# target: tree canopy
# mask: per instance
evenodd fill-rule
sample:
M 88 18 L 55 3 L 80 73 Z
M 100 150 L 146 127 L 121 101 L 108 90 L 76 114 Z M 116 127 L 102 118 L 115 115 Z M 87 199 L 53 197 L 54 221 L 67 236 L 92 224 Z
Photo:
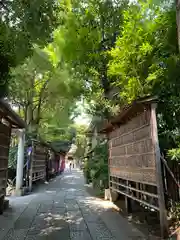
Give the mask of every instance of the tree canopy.
M 34 2 L 27 6 L 20 3 L 18 9 L 15 3 L 7 7 L 14 13 L 9 15 L 5 5 L 2 9 L 3 14 L 2 23 L 4 33 L 13 34 L 13 36 L 5 34 L 3 46 L 7 45 L 7 52 L 17 64 L 12 64 L 10 73 L 11 77 L 9 84 L 9 98 L 18 107 L 21 114 L 32 129 L 45 137 L 51 134 L 66 136 L 63 129 L 69 129 L 73 122 L 73 113 L 77 112 L 75 102 L 81 98 L 87 103 L 89 112 L 93 115 L 101 115 L 101 117 L 108 118 L 117 112 L 121 106 L 145 95 L 157 95 L 159 99 L 158 116 L 160 133 L 170 132 L 172 136 L 172 131 L 179 128 L 180 103 L 179 90 L 179 54 L 176 16 L 177 12 L 174 3 L 164 4 L 164 1 L 140 1 L 134 2 L 125 0 L 77 1 L 63 1 L 59 2 L 45 1 L 41 4 Z M 20 52 L 25 53 L 22 58 L 15 51 L 22 46 L 26 46 L 27 50 Z M 22 33 L 18 36 L 29 43 L 24 45 L 14 37 L 18 32 Z M 44 17 L 35 17 L 39 10 Z M 18 19 L 18 15 L 22 9 L 23 14 Z M 32 29 L 32 21 L 37 27 Z M 31 50 L 30 57 L 26 58 Z M 15 46 L 11 43 L 15 41 Z M 37 12 L 32 11 L 36 8 Z M 17 56 L 20 60 L 16 61 Z
M 1 97 L 7 94 L 7 89 L 8 81 L 10 81 L 10 68 L 14 67 L 23 62 L 26 57 L 31 55 L 33 49 L 33 45 L 37 44 L 40 46 L 45 46 L 48 41 L 52 40 L 52 31 L 56 28 L 58 21 L 59 2 L 51 0 L 29 1 L 5 1 L 1 0 L 0 3 L 0 97 Z

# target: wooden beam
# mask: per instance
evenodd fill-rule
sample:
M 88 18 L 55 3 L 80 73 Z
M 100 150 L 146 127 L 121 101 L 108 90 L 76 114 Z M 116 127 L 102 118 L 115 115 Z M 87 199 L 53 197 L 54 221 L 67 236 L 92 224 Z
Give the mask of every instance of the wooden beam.
M 118 189 L 116 189 L 112 187 L 109 188 L 112 189 L 112 190 L 122 194 L 132 199 L 145 205 L 149 207 L 159 211 L 159 208 L 156 206 L 148 203 L 142 200 L 138 199 L 135 197 L 126 193 L 127 192 L 122 191 Z
M 111 181 L 112 183 L 122 187 L 126 188 L 130 190 L 135 191 L 142 194 L 149 196 L 153 198 L 158 198 L 158 195 L 148 192 L 143 191 L 129 186 L 119 183 L 117 183 L 113 181 Z
M 156 112 L 156 108 L 157 104 L 156 103 L 152 103 L 151 106 L 151 129 L 152 139 L 154 147 L 155 152 L 156 170 L 156 171 L 157 191 L 159 196 L 159 201 L 160 219 L 161 235 L 162 239 L 167 238 L 168 236 L 168 230 L 167 215 L 166 206 L 165 208 L 164 190 L 162 176 L 161 161 L 160 157 L 160 153 L 158 137 L 157 123 Z

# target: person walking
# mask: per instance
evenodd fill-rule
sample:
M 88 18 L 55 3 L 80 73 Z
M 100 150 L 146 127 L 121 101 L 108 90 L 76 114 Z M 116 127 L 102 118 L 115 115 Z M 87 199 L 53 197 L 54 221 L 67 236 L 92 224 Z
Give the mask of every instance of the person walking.
M 70 160 L 69 167 L 70 173 L 71 171 L 72 162 Z

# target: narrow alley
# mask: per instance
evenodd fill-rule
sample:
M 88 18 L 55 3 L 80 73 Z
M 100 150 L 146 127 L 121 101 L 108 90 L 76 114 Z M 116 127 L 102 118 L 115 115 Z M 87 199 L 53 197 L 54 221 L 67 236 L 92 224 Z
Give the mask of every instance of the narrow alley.
M 147 239 L 139 231 L 130 224 L 118 213 L 112 210 L 112 203 L 92 197 L 86 192 L 83 175 L 80 170 L 74 170 L 71 172 L 66 171 L 63 175 L 57 177 L 48 185 L 42 185 L 37 189 L 31 195 L 22 197 L 12 197 L 10 201 L 10 209 L 0 216 L 0 240 L 47 240 L 51 239 L 56 240 L 76 240 L 106 240 Z

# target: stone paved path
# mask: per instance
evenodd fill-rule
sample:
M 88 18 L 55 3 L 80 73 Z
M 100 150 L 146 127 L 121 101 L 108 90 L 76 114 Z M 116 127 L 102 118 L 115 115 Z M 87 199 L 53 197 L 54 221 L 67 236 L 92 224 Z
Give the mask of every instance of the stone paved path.
M 74 170 L 70 173 L 67 172 L 53 180 L 49 185 L 42 185 L 40 189 L 28 196 L 17 198 L 10 198 L 11 209 L 4 213 L 0 218 L 0 240 L 63 240 L 111 240 L 146 239 L 140 232 L 126 221 L 121 215 L 114 211 L 112 209 L 111 203 L 91 197 L 85 190 L 82 172 L 78 170 Z

